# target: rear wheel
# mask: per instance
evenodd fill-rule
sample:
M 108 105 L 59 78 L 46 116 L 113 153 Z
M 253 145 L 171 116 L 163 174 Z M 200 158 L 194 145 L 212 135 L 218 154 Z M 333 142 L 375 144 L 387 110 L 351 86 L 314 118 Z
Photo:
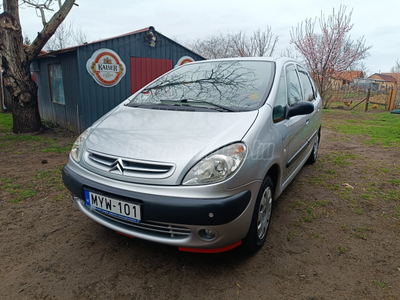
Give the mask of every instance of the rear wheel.
M 246 237 L 243 240 L 243 245 L 248 251 L 253 252 L 257 251 L 262 247 L 265 242 L 269 227 L 270 223 L 272 210 L 273 190 L 273 183 L 271 178 L 267 175 L 263 182 L 258 195 L 252 217 L 251 225 Z
M 318 153 L 319 143 L 319 135 L 318 133 L 315 139 L 314 138 L 313 148 L 311 153 L 306 163 L 308 164 L 312 164 L 316 162 Z

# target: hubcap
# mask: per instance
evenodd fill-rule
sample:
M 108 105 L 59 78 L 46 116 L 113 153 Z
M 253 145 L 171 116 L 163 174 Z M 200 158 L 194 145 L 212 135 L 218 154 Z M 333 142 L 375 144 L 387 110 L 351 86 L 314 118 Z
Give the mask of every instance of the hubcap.
M 270 221 L 272 205 L 272 191 L 270 187 L 267 187 L 264 191 L 262 195 L 258 212 L 257 229 L 257 234 L 259 240 L 263 239 L 266 234 Z

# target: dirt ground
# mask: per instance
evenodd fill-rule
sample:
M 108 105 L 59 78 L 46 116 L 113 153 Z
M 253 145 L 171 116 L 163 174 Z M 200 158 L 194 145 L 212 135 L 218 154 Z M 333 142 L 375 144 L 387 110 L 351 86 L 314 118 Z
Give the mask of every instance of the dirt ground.
M 107 229 L 87 218 L 75 208 L 60 178 L 60 171 L 69 156 L 62 147 L 69 147 L 75 138 L 65 131 L 53 130 L 35 139 L 13 139 L 0 131 L 0 299 L 262 299 L 400 299 L 400 149 L 392 147 L 368 146 L 363 142 L 363 137 L 345 136 L 334 130 L 334 124 L 348 117 L 347 112 L 325 114 L 319 157 L 314 165 L 304 167 L 275 205 L 271 227 L 264 248 L 254 255 L 247 255 L 238 248 L 221 254 L 196 254 L 180 252 L 176 248 L 125 237 Z M 60 146 L 52 150 L 48 148 L 50 141 Z

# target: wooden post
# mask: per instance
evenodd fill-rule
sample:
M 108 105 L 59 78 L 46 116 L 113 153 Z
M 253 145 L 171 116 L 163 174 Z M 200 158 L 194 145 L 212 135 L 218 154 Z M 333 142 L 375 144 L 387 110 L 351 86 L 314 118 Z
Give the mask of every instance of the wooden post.
M 371 88 L 369 88 L 367 94 L 366 102 L 365 107 L 365 112 L 368 111 L 368 106 L 370 95 Z
M 389 94 L 389 98 L 387 102 L 386 109 L 390 111 L 391 105 L 392 102 L 394 97 L 392 96 L 395 94 L 393 89 L 392 89 Z
M 0 112 L 3 113 L 4 111 L 5 97 L 3 79 L 3 70 L 0 70 L 0 88 L 1 92 L 0 97 Z
M 398 86 L 396 86 L 396 91 L 393 87 L 393 89 L 390 94 L 389 100 L 387 105 L 387 109 L 390 111 L 394 110 L 395 107 L 396 97 L 398 97 Z

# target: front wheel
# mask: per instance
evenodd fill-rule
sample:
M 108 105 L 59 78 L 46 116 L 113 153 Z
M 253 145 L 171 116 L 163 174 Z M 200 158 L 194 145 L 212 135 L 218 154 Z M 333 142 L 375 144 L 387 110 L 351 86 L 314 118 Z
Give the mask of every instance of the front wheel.
M 257 251 L 262 247 L 265 242 L 269 227 L 270 223 L 272 210 L 273 190 L 273 183 L 271 178 L 267 175 L 263 182 L 259 192 L 253 212 L 251 224 L 247 236 L 243 240 L 243 245 L 248 251 L 253 252 Z

